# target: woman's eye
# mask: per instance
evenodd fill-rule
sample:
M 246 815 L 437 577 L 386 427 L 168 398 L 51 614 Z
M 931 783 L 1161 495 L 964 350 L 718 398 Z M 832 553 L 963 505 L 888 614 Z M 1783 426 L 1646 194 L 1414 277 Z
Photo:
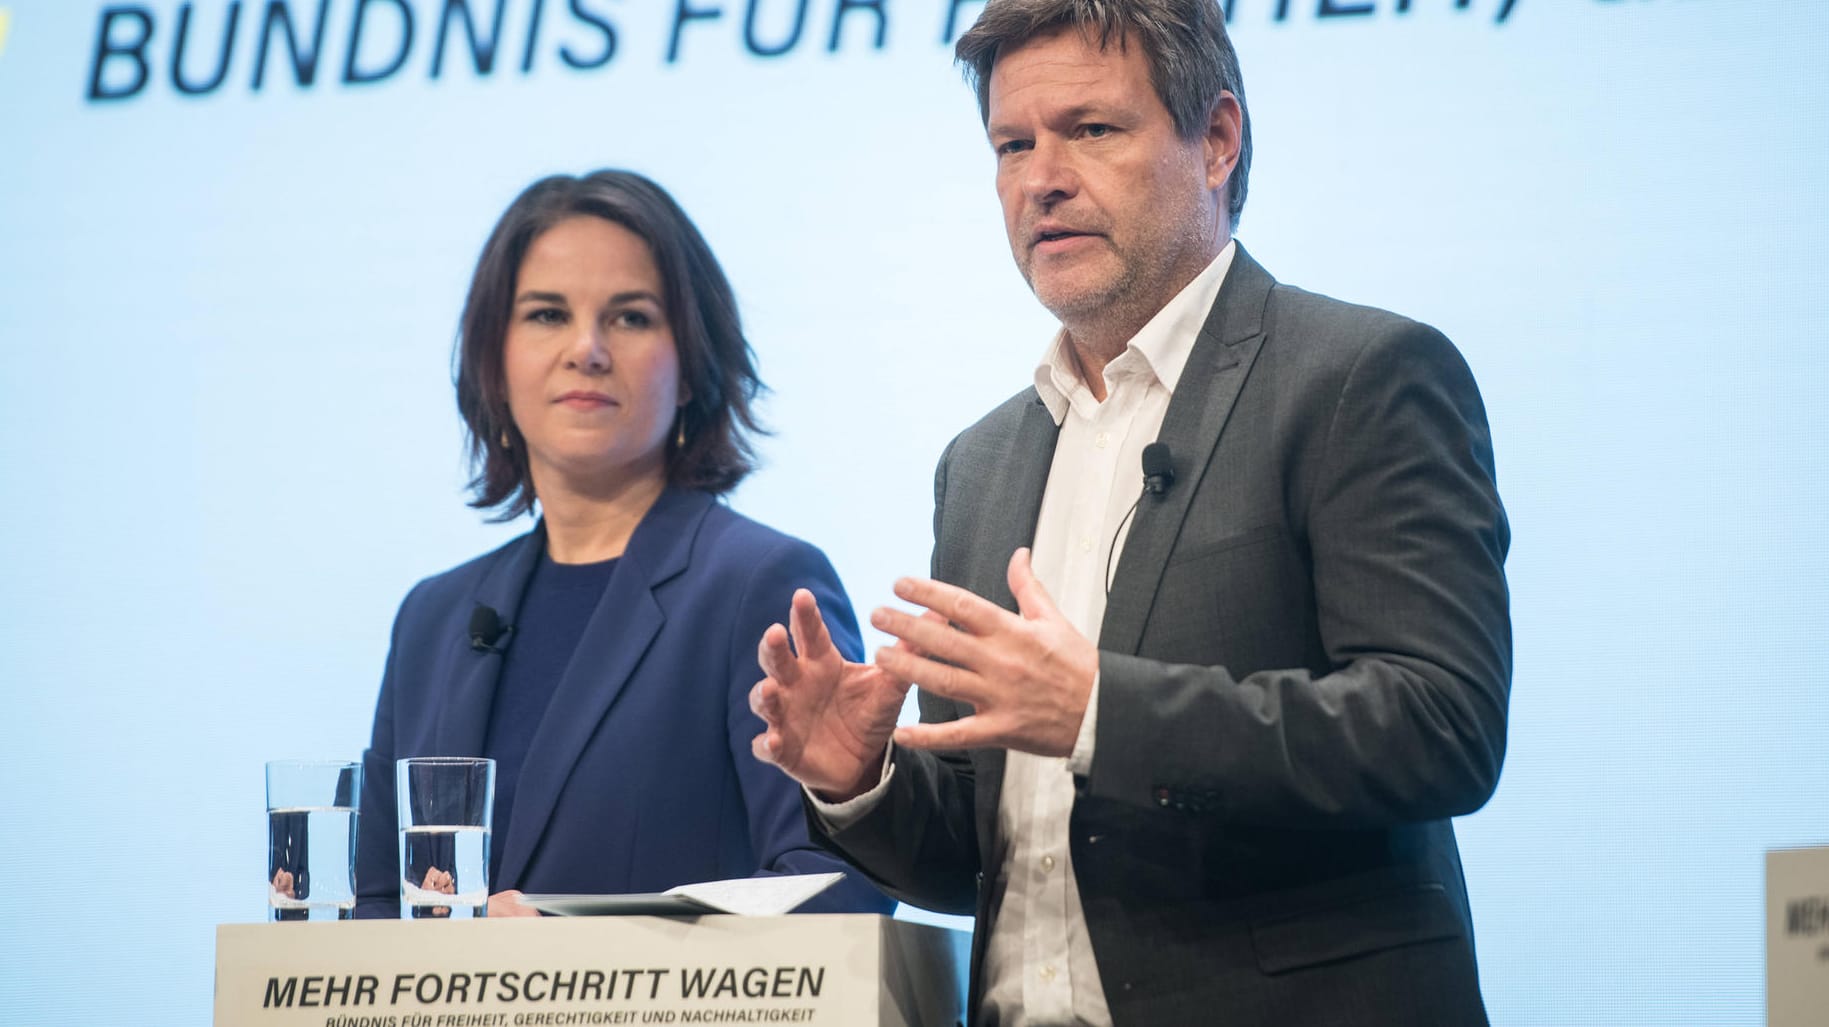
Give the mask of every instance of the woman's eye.
M 644 311 L 634 310 L 619 311 L 612 322 L 619 327 L 633 329 L 643 329 L 651 327 L 655 320 Z
M 554 308 L 537 308 L 526 314 L 526 320 L 532 323 L 549 326 L 555 326 L 564 324 L 566 320 L 564 311 Z

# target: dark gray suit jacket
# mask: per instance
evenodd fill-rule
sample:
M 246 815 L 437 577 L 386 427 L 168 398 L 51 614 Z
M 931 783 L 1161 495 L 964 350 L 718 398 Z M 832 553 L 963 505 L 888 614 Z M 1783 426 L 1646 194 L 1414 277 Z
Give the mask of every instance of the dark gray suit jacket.
M 1509 541 L 1482 403 L 1466 364 L 1440 332 L 1406 319 L 1279 285 L 1240 248 L 1174 393 L 1159 439 L 1170 447 L 1177 479 L 1165 496 L 1144 496 L 1121 556 L 1102 627 L 1096 752 L 1071 814 L 1072 859 L 1101 977 L 1116 1024 L 1337 1025 L 1483 1025 L 1468 903 L 1450 818 L 1479 808 L 1494 790 L 1503 757 L 1512 647 L 1503 562 Z M 898 750 L 890 796 L 866 819 L 825 839 L 894 895 L 923 907 L 993 918 L 1002 895 L 994 835 L 1005 754 L 989 750 L 935 755 Z M 933 574 L 1014 609 L 1004 576 L 1010 552 L 1031 542 L 1058 430 L 1032 388 L 1012 398 L 949 445 L 937 475 Z M 923 719 L 945 720 L 968 710 L 923 693 Z M 983 929 L 974 951 L 974 978 L 982 963 Z

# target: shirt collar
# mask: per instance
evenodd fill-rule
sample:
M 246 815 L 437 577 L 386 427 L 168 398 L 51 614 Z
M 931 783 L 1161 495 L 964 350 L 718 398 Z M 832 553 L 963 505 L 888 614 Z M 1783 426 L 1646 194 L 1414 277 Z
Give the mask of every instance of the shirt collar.
M 1200 331 L 1216 299 L 1236 252 L 1236 241 L 1229 241 L 1217 256 L 1126 343 L 1125 350 L 1104 368 L 1108 397 L 1116 381 L 1146 373 L 1154 377 L 1172 395 Z M 1064 328 L 1057 331 L 1034 373 L 1034 386 L 1057 426 L 1062 423 L 1070 406 L 1076 402 L 1093 403 L 1091 393 L 1081 379 Z

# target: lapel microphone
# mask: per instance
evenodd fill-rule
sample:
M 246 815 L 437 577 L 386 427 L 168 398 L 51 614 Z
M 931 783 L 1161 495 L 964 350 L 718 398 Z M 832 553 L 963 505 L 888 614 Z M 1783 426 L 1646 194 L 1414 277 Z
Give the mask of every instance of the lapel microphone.
M 1175 480 L 1172 455 L 1169 446 L 1165 443 L 1158 441 L 1146 445 L 1142 451 L 1141 459 L 1144 493 L 1161 496 L 1166 493 Z
M 1112 582 L 1112 572 L 1118 540 L 1123 534 L 1124 528 L 1139 507 L 1145 495 L 1164 496 L 1175 481 L 1171 448 L 1165 443 L 1158 441 L 1147 444 L 1142 451 L 1141 464 L 1143 475 L 1143 485 L 1142 492 L 1120 522 L 1109 548 L 1105 576 L 1106 595 L 1110 593 Z
M 512 633 L 513 627 L 503 622 L 500 614 L 492 607 L 477 602 L 470 616 L 467 631 L 470 647 L 473 651 L 500 654 L 506 649 L 506 640 Z

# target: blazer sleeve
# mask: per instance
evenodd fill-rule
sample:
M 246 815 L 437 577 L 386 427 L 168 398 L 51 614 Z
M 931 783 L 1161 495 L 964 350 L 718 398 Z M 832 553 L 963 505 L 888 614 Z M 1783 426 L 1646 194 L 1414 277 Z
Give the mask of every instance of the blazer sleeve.
M 765 676 L 758 662 L 758 644 L 769 625 L 785 622 L 794 590 L 805 587 L 815 596 L 835 643 L 847 660 L 860 660 L 862 649 L 856 620 L 836 572 L 818 548 L 786 538 L 758 558 L 738 607 L 738 623 L 732 626 L 728 655 L 727 724 L 728 746 L 748 815 L 752 846 L 759 863 L 759 875 L 846 872 L 846 879 L 802 905 L 797 912 L 891 912 L 894 903 L 840 860 L 811 841 L 802 811 L 799 785 L 777 769 L 756 760 L 751 742 L 766 726 L 749 708 L 748 696 L 753 686 Z
M 841 829 L 828 828 L 808 803 L 807 819 L 824 843 L 845 857 L 892 897 L 926 909 L 957 915 L 976 913 L 980 862 L 974 825 L 972 779 L 969 769 L 961 774 L 948 756 L 898 748 L 894 752 L 895 771 L 882 801 L 855 823 Z
M 1372 334 L 1346 371 L 1308 467 L 1305 543 L 1310 550 L 1318 632 L 1327 659 L 1324 669 L 1273 669 L 1236 677 L 1223 666 L 1170 665 L 1134 655 L 1101 652 L 1096 751 L 1084 789 L 1087 794 L 1179 814 L 1289 827 L 1374 827 L 1467 814 L 1484 804 L 1496 786 L 1505 747 L 1512 650 L 1504 565 L 1510 531 L 1498 496 L 1487 420 L 1471 373 L 1448 339 L 1425 325 L 1393 320 Z M 1156 611 L 1151 616 L 1227 616 L 1222 610 Z

